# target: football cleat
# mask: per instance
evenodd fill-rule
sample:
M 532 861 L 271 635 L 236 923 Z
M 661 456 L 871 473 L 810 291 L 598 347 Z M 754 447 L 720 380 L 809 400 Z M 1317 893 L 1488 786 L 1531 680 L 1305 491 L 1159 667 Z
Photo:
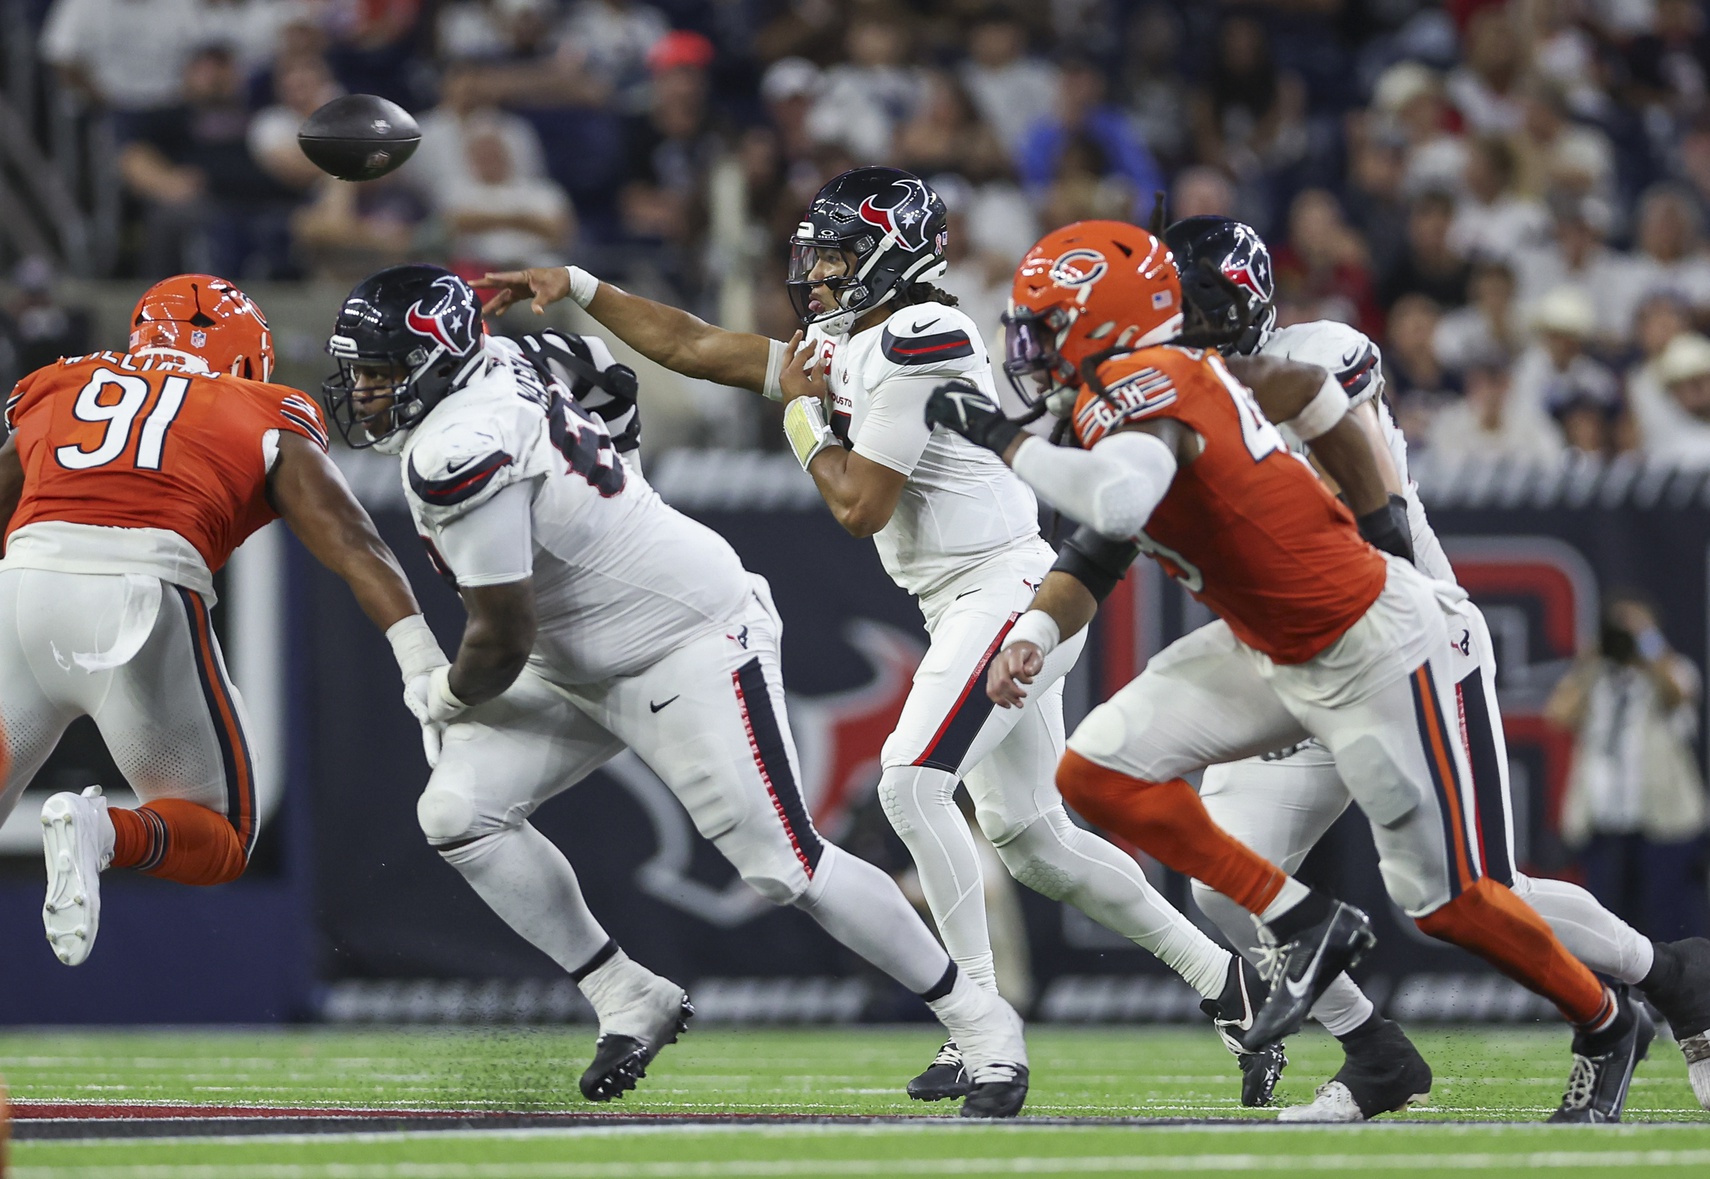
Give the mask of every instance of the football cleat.
M 1548 1122 L 1600 1124 L 1619 1122 L 1635 1068 L 1645 1057 L 1655 1029 L 1645 1005 L 1634 1001 L 1623 984 L 1612 988 L 1618 1010 L 1611 1026 L 1599 1032 L 1576 1031 L 1573 1042 L 1574 1065 L 1559 1109 L 1548 1118 Z
M 1347 1054 L 1344 1064 L 1330 1081 L 1319 1087 L 1311 1104 L 1283 1109 L 1277 1119 L 1282 1122 L 1313 1123 L 1343 1123 L 1362 1122 L 1384 1113 L 1393 1112 L 1427 1101 L 1433 1081 L 1432 1069 L 1398 1025 L 1386 1019 L 1370 1032 L 1344 1044 Z
M 657 986 L 649 987 L 629 1010 L 619 1013 L 612 1022 L 644 1025 L 636 1034 L 614 1031 L 601 1034 L 596 1042 L 594 1058 L 580 1078 L 580 1090 L 587 1100 L 595 1102 L 610 1101 L 633 1089 L 661 1050 L 676 1041 L 686 1030 L 694 1010 L 686 992 L 664 979 L 656 978 Z M 643 1005 L 654 1010 L 636 1011 L 634 1007 Z
M 73 966 L 83 963 L 91 951 L 98 931 L 100 908 L 99 873 L 109 865 L 113 852 L 113 832 L 101 786 L 89 786 L 81 795 L 69 792 L 53 794 L 42 807 L 41 818 L 47 878 L 46 896 L 42 912 L 46 936 L 60 962 Z
M 1300 1028 L 1311 1008 L 1336 976 L 1355 965 L 1376 943 L 1369 918 L 1362 910 L 1335 900 L 1324 918 L 1301 931 L 1292 940 L 1279 944 L 1267 926 L 1257 922 L 1261 947 L 1266 959 L 1260 968 L 1270 982 L 1270 992 L 1243 1041 L 1251 1051 L 1272 1045 Z
M 962 1055 L 954 1040 L 946 1040 L 927 1069 L 910 1081 L 906 1090 L 910 1098 L 921 1101 L 935 1101 L 951 1098 L 968 1096 L 974 1087 L 966 1070 Z
M 1224 987 L 1218 998 L 1201 1000 L 1201 1010 L 1212 1017 L 1215 1027 L 1226 1048 L 1236 1057 L 1242 1073 L 1242 1105 L 1254 1108 L 1268 1106 L 1288 1061 L 1279 1042 L 1254 1053 L 1247 1050 L 1242 1038 L 1251 1028 L 1258 1010 L 1268 995 L 1268 986 L 1253 966 L 1238 956 L 1232 956 Z
M 1687 1061 L 1689 1076 L 1695 1095 L 1704 1109 L 1710 1112 L 1710 938 L 1691 938 L 1655 946 L 1659 964 L 1666 958 L 1673 969 L 1666 972 L 1669 981 L 1640 986 L 1643 993 L 1667 1022 Z M 1660 972 L 1653 966 L 1653 977 Z
M 1016 1117 L 1024 1105 L 1029 1086 L 1029 1070 L 1026 1065 L 1012 1064 L 996 1064 L 981 1070 L 960 1110 L 960 1117 L 975 1119 L 995 1119 Z

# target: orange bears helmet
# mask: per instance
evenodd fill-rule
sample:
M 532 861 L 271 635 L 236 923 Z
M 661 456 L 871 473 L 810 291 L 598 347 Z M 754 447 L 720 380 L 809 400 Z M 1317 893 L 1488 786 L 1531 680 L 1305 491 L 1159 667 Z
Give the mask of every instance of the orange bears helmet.
M 1016 270 L 1007 314 L 1005 372 L 1019 396 L 1031 406 L 1044 397 L 1055 412 L 1066 413 L 1073 398 L 1049 396 L 1083 385 L 1082 365 L 1088 358 L 1162 343 L 1178 335 L 1184 321 L 1180 283 L 1169 247 L 1149 232 L 1124 222 L 1097 220 L 1076 222 L 1046 235 L 1027 253 Z
M 207 274 L 186 274 L 164 279 L 145 292 L 134 310 L 128 350 L 133 353 L 156 349 L 198 357 L 206 363 L 208 371 L 268 382 L 276 358 L 267 321 L 256 303 L 228 280 Z

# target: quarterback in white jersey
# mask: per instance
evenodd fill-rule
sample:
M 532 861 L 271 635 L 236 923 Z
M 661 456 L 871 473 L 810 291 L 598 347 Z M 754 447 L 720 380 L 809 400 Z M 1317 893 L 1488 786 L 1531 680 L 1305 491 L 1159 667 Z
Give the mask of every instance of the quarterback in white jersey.
M 1536 909 L 1570 951 L 1594 970 L 1639 987 L 1669 1017 L 1691 1060 L 1694 1041 L 1702 1044 L 1692 1080 L 1700 1099 L 1710 1109 L 1710 955 L 1710 942 L 1654 944 L 1573 883 L 1528 877 L 1515 866 L 1508 762 L 1495 687 L 1495 652 L 1482 613 L 1468 600 L 1456 607 L 1460 629 L 1453 656 L 1460 729 L 1472 771 L 1461 800 L 1477 874 L 1500 881 Z M 1242 223 L 1198 216 L 1173 224 L 1164 236 L 1183 268 L 1206 258 L 1247 294 L 1249 328 L 1233 349 L 1320 365 L 1340 380 L 1389 485 L 1396 535 L 1419 570 L 1436 579 L 1457 584 L 1457 577 L 1429 521 L 1409 472 L 1406 442 L 1384 398 L 1382 359 L 1378 346 L 1356 328 L 1334 321 L 1314 321 L 1275 329 L 1269 252 L 1255 231 Z M 1207 769 L 1200 794 L 1208 810 L 1222 827 L 1291 873 L 1351 802 L 1328 751 L 1311 740 L 1292 749 Z M 1283 1112 L 1284 1121 L 1355 1121 L 1389 1111 L 1430 1090 L 1431 1071 L 1399 1028 L 1381 1018 L 1357 986 L 1344 974 L 1335 981 L 1313 1009 L 1313 1016 L 1342 1041 L 1348 1060 L 1310 1105 Z M 1256 945 L 1251 922 L 1239 905 L 1195 882 L 1196 900 L 1243 952 L 1253 953 Z
M 1063 900 L 1155 954 L 1201 994 L 1215 1020 L 1246 1027 L 1265 987 L 1252 968 L 1217 945 L 1157 893 L 1131 857 L 1070 821 L 1053 781 L 1065 742 L 1061 680 L 1080 656 L 1084 635 L 1054 650 L 1025 709 L 997 709 L 982 687 L 986 667 L 1057 557 L 1040 533 L 1034 493 L 989 451 L 925 423 L 924 406 L 934 387 L 950 379 L 968 380 L 995 399 L 988 352 L 972 320 L 927 281 L 943 273 L 946 215 L 942 202 L 918 176 L 873 166 L 845 172 L 820 189 L 793 239 L 789 293 L 805 329 L 789 344 L 714 328 L 682 312 L 632 296 L 575 267 L 488 276 L 497 309 L 532 294 L 536 308 L 568 294 L 622 340 L 670 369 L 784 399 L 787 440 L 840 523 L 855 536 L 871 536 L 892 580 L 918 598 L 931 641 L 895 730 L 884 745 L 879 793 L 887 816 L 915 859 L 926 897 L 945 943 L 961 969 L 996 991 L 976 846 L 952 795 L 965 782 L 982 829 L 1015 879 L 1051 898 Z M 931 1101 L 965 1092 L 971 1076 L 951 1042 L 908 1090 Z M 1264 1105 L 1282 1069 L 1281 1052 L 1246 1053 L 1230 1041 L 1242 1063 L 1244 1102 Z
M 433 771 L 417 808 L 424 835 L 497 914 L 574 977 L 599 1015 L 601 1035 L 580 1087 L 591 1101 L 621 1096 L 693 1014 L 683 989 L 629 960 L 587 909 L 570 863 L 527 821 L 532 811 L 628 747 L 677 795 L 699 829 L 762 896 L 804 910 L 841 942 L 924 998 L 954 1036 L 970 1038 L 971 1087 L 964 1116 L 1013 1116 L 1026 1098 L 1027 1071 L 1021 1021 L 1008 1005 L 957 968 L 887 875 L 821 839 L 803 805 L 779 666 L 780 622 L 764 580 L 746 572 L 726 541 L 663 503 L 627 457 L 637 429 L 609 430 L 634 414 L 635 377 L 597 340 L 546 333 L 516 342 L 485 337 L 474 290 L 448 271 L 416 264 L 382 271 L 357 286 L 344 304 L 328 347 L 342 370 L 328 385 L 330 408 L 348 438 L 399 453 L 410 511 L 436 565 L 461 593 L 470 616 L 456 657 L 408 681 L 405 699 L 421 721 Z

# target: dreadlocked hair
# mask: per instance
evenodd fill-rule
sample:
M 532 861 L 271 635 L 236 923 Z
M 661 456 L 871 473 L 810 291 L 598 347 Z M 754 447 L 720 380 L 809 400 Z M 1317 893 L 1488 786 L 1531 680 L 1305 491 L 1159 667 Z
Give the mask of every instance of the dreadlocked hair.
M 897 302 L 899 306 L 915 305 L 925 303 L 936 303 L 951 307 L 959 307 L 959 301 L 957 297 L 930 283 L 916 281 L 900 292 Z

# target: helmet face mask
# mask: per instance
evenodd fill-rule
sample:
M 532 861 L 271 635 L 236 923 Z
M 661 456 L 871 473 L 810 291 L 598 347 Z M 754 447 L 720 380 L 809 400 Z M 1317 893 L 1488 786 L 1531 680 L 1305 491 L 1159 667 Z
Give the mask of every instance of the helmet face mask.
M 396 453 L 402 449 L 408 431 L 457 388 L 461 380 L 479 364 L 483 355 L 479 299 L 465 281 L 438 267 L 409 264 L 384 270 L 357 284 L 344 304 L 326 348 L 338 363 L 338 371 L 323 382 L 322 391 L 331 418 L 350 447 Z
M 1043 402 L 1049 412 L 1063 417 L 1072 401 L 1079 377 L 1074 368 L 1057 350 L 1057 340 L 1072 320 L 1072 313 L 1060 308 L 1051 308 L 1042 313 L 1027 307 L 1013 307 L 1001 317 L 1005 330 L 1005 355 L 1003 370 L 1012 388 L 1024 405 L 1033 408 Z
M 947 212 L 941 199 L 915 175 L 893 168 L 865 167 L 843 172 L 820 189 L 792 238 L 787 288 L 794 308 L 804 327 L 819 326 L 830 335 L 846 334 L 861 315 L 893 299 L 911 284 L 940 276 L 946 268 Z M 826 275 L 821 264 L 826 250 L 839 250 L 846 261 L 843 274 Z M 826 307 L 814 292 L 820 286 L 831 294 L 833 306 Z

